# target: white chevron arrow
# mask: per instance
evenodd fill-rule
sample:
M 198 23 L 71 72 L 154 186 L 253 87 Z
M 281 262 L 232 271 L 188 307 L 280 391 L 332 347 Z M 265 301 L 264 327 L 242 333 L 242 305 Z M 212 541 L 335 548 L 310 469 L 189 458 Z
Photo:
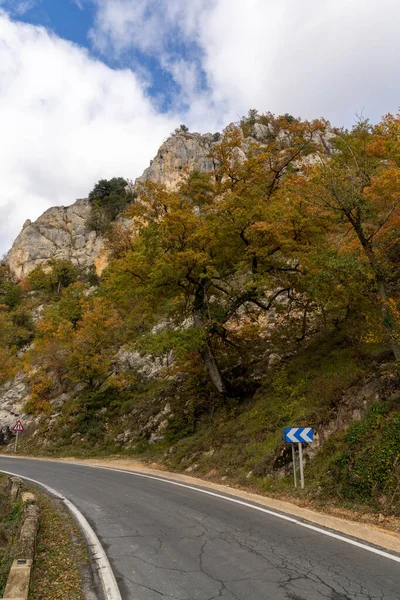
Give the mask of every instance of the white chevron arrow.
M 304 442 L 311 442 L 313 441 L 312 436 L 312 428 L 305 428 L 299 435 L 300 439 L 301 437 Z
M 288 438 L 294 443 L 298 443 L 298 441 L 296 437 L 293 435 L 297 432 L 297 428 L 294 428 L 287 432 L 287 438 Z

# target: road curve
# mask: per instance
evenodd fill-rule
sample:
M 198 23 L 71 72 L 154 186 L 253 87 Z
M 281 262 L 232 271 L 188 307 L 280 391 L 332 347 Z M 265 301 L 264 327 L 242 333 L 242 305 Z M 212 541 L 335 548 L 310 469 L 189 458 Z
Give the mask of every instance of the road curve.
M 376 553 L 272 515 L 187 487 L 174 485 L 162 479 L 144 477 L 137 474 L 66 463 L 24 459 L 0 458 L 0 470 L 8 471 L 37 480 L 57 490 L 74 503 L 90 523 L 106 550 L 124 600 L 213 600 L 219 598 L 227 600 L 400 600 L 400 564 L 398 554 L 392 557 Z

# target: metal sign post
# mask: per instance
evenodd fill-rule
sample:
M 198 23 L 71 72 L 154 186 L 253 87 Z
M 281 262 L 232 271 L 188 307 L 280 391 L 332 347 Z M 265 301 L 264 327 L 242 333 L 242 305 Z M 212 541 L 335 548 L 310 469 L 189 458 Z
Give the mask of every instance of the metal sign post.
M 300 479 L 301 489 L 304 489 L 304 475 L 303 454 L 302 443 L 310 443 L 314 441 L 314 434 L 312 428 L 308 427 L 298 428 L 291 428 L 289 427 L 284 429 L 284 441 L 292 445 L 293 474 L 294 478 L 294 485 L 297 489 L 297 475 L 296 468 L 295 445 L 296 443 L 298 446 L 299 461 L 300 471 Z
M 292 444 L 292 453 L 293 469 L 294 483 L 294 487 L 297 488 L 297 478 L 296 467 L 295 448 L 294 444 Z
M 303 458 L 302 447 L 302 443 L 299 443 L 298 445 L 299 455 L 300 471 L 301 489 L 304 489 L 304 477 Z
M 14 451 L 16 454 L 17 450 L 17 447 L 18 443 L 19 433 L 24 431 L 24 428 L 22 423 L 19 419 L 11 430 L 16 433 L 16 435 L 14 447 Z

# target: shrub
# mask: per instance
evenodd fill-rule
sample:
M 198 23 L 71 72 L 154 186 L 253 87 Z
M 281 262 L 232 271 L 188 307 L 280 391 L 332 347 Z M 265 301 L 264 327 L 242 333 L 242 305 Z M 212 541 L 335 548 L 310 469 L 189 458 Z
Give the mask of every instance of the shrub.
M 116 218 L 123 211 L 134 196 L 131 191 L 127 191 L 128 182 L 124 178 L 118 177 L 109 180 L 103 179 L 98 182 L 88 196 L 91 206 L 91 213 L 86 222 L 86 227 L 99 233 L 104 233 L 109 229 L 111 224 Z

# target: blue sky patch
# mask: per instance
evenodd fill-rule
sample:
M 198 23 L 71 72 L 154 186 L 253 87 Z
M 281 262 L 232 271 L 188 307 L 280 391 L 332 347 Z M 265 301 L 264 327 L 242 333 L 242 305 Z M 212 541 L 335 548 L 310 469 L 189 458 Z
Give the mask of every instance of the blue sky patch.
M 96 13 L 96 4 L 90 0 L 0 0 L 0 7 L 8 11 L 14 20 L 37 25 L 43 26 L 52 31 L 59 37 L 77 44 L 87 49 L 92 56 L 114 69 L 128 68 L 137 74 L 146 83 L 147 93 L 159 111 L 166 112 L 175 107 L 184 110 L 189 108 L 185 97 L 173 76 L 162 64 L 161 57 L 132 48 L 116 56 L 111 52 L 99 53 L 92 45 L 90 37 L 90 31 L 94 24 Z M 171 35 L 167 49 L 168 55 L 171 60 L 177 60 L 181 58 L 195 64 L 198 81 L 198 93 L 204 92 L 207 88 L 206 76 L 201 67 L 201 52 L 198 46 L 192 41 L 180 41 L 179 35 Z
M 95 7 L 91 2 L 82 4 L 82 8 L 73 0 L 5 0 L 2 5 L 16 20 L 37 25 L 41 25 L 51 30 L 60 37 L 74 42 L 82 46 L 89 47 L 87 36 L 95 15 Z

